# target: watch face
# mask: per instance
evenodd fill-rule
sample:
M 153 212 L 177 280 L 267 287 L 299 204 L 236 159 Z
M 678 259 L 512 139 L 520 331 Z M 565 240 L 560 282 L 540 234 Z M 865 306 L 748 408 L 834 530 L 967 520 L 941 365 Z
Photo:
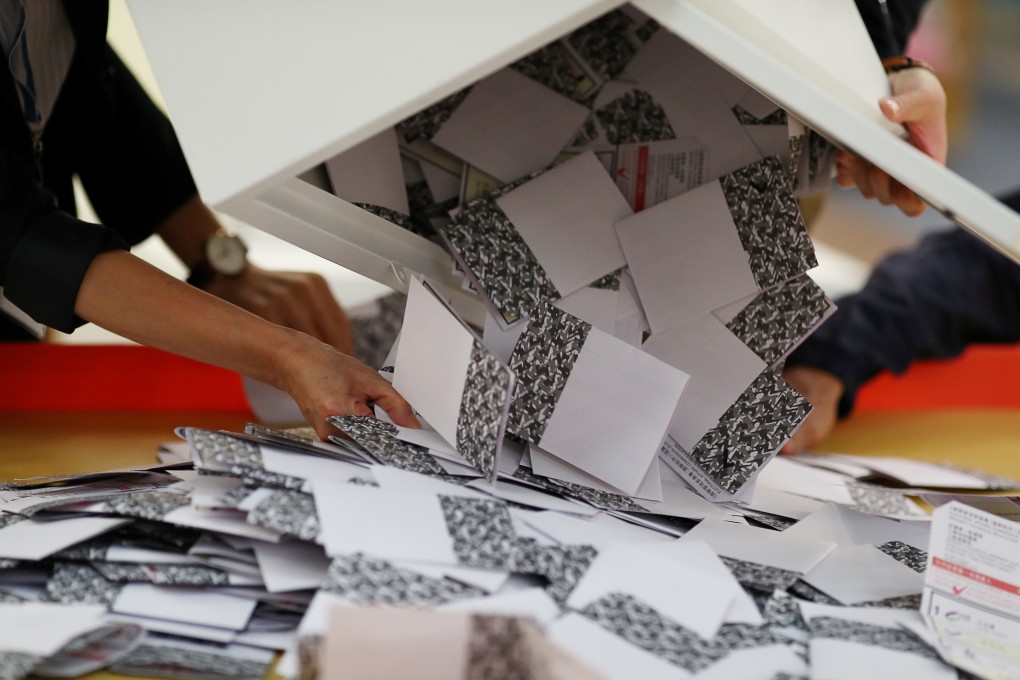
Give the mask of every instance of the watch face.
M 236 236 L 227 234 L 215 234 L 208 239 L 206 246 L 206 253 L 208 261 L 212 268 L 223 275 L 233 276 L 239 274 L 244 270 L 246 263 L 246 255 L 247 249 L 243 242 Z

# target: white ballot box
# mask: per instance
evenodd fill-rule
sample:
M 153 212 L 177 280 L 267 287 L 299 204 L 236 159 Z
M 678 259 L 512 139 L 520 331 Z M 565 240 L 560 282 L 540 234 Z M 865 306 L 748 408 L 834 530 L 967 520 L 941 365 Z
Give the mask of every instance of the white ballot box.
M 447 288 L 455 306 L 470 322 L 481 324 L 483 306 L 452 272 L 452 260 L 441 247 L 335 195 L 325 182 L 308 182 L 309 172 L 343 152 L 372 142 L 402 120 L 471 85 L 501 74 L 503 68 L 622 5 L 611 0 L 521 0 L 509 3 L 429 2 L 337 2 L 333 0 L 177 0 L 131 0 L 130 8 L 203 199 L 218 209 L 398 290 L 406 290 L 409 273 L 418 273 Z M 900 140 L 879 112 L 874 84 L 884 78 L 862 26 L 846 22 L 849 0 L 783 2 L 752 0 L 638 0 L 632 6 L 725 68 L 826 138 L 869 159 L 982 239 L 1016 259 L 1020 256 L 1020 218 L 986 194 Z M 569 106 L 537 112 L 559 122 L 571 120 Z M 446 140 L 448 149 L 471 145 L 470 135 Z M 646 63 L 649 78 L 684 78 L 686 74 L 657 73 Z M 450 188 L 450 178 L 435 177 L 429 186 Z M 488 172 L 497 177 L 516 169 L 505 165 Z M 472 112 L 484 117 L 484 105 Z

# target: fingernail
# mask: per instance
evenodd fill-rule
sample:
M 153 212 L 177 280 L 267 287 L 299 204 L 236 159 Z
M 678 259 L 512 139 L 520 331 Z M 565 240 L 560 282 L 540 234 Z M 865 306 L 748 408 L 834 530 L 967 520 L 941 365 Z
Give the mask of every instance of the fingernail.
M 888 113 L 891 117 L 898 118 L 901 112 L 901 105 L 894 99 L 890 98 L 885 100 L 885 104 L 888 111 Z

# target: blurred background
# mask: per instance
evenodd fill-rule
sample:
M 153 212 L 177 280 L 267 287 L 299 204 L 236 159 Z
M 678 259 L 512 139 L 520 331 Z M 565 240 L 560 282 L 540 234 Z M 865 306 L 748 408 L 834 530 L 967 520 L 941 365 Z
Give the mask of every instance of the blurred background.
M 928 60 L 935 67 L 949 94 L 950 151 L 948 165 L 957 173 L 993 195 L 1020 186 L 1020 13 L 1020 4 L 1012 0 L 930 0 L 921 25 L 906 53 Z M 859 289 L 875 262 L 888 252 L 908 247 L 928 231 L 947 228 L 948 222 L 931 208 L 918 218 L 907 218 L 895 210 L 864 199 L 855 191 L 834 188 L 828 195 L 821 212 L 811 227 L 821 265 L 810 273 L 833 297 Z M 236 228 L 250 245 L 252 262 L 268 268 L 319 271 L 327 278 L 335 295 L 348 309 L 358 307 L 387 292 L 387 288 L 294 246 L 225 217 L 224 221 Z M 162 102 L 159 90 L 123 0 L 112 0 L 109 39 L 156 101 Z M 160 240 L 153 238 L 137 247 L 134 252 L 181 279 L 187 272 Z M 127 342 L 90 324 L 69 335 L 50 332 L 54 342 L 100 344 Z M 87 198 L 78 195 L 84 218 L 88 219 Z

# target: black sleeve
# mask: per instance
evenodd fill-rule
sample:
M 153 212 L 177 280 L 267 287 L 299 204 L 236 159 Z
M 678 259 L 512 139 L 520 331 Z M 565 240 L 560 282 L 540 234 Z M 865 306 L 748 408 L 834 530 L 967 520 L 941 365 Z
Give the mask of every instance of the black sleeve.
M 875 46 L 882 59 L 903 54 L 908 40 L 918 23 L 926 0 L 888 0 L 887 5 L 891 21 L 891 32 L 881 10 L 880 0 L 856 0 L 858 8 Z
M 837 311 L 789 357 L 787 365 L 804 364 L 819 367 L 839 377 L 846 391 L 840 405 L 840 414 L 846 416 L 852 408 L 859 388 L 882 369 L 902 373 L 913 361 L 923 358 L 945 358 L 958 355 L 971 343 L 1020 342 L 1020 266 L 961 229 L 928 235 L 916 248 L 887 257 L 877 266 L 862 291 L 837 302 Z M 1020 190 L 1006 197 L 1005 204 L 1020 212 Z
M 96 255 L 109 250 L 128 247 L 112 229 L 80 221 L 57 209 L 54 198 L 38 181 L 30 134 L 22 114 L 10 73 L 4 68 L 0 75 L 0 280 L 7 298 L 37 321 L 67 333 L 85 322 L 74 314 L 75 301 L 84 275 Z
M 47 128 L 47 148 L 58 145 L 64 152 L 54 161 L 71 165 L 78 176 L 100 221 L 113 229 L 131 246 L 152 235 L 162 220 L 198 192 L 170 122 L 148 96 L 126 66 L 108 45 L 103 44 L 66 83 L 61 92 L 61 102 Z M 57 172 L 68 175 L 67 168 L 58 168 Z
M 43 177 L 64 189 L 73 174 L 78 174 L 102 225 L 84 222 L 58 209 L 52 195 L 38 183 L 31 144 L 9 72 L 0 73 L 0 86 L 4 91 L 0 126 L 3 131 L 0 188 L 0 279 L 6 297 L 38 322 L 67 333 L 84 323 L 73 311 L 81 281 L 95 256 L 110 249 L 124 249 L 149 237 L 166 217 L 196 193 L 196 188 L 171 125 L 112 50 L 105 44 L 76 56 L 44 134 Z

